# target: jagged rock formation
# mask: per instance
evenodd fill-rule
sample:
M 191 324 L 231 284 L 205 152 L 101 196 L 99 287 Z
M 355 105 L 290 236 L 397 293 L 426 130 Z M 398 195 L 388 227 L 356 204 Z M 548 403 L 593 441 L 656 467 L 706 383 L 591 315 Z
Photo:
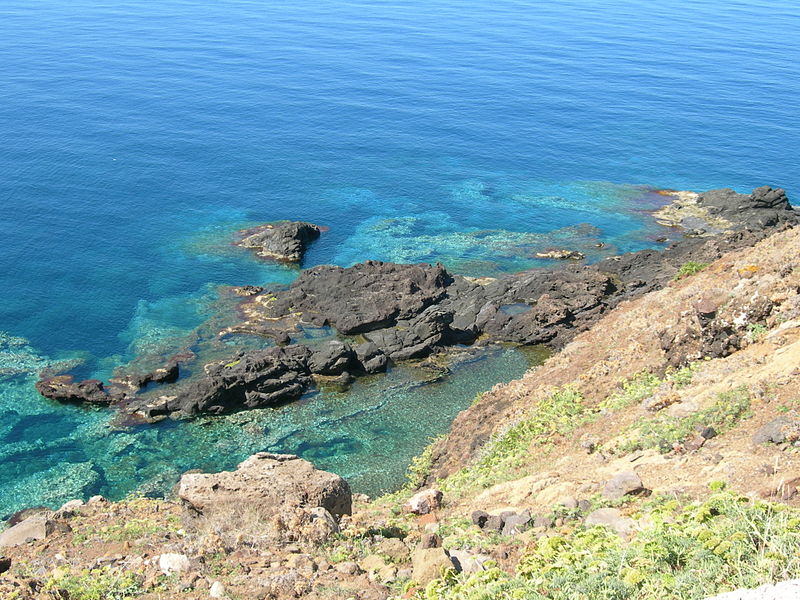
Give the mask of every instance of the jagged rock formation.
M 262 225 L 239 232 L 240 239 L 235 243 L 237 245 L 254 250 L 259 257 L 286 262 L 301 262 L 309 244 L 320 236 L 320 228 L 316 225 L 305 222 L 291 222 L 287 221 Z

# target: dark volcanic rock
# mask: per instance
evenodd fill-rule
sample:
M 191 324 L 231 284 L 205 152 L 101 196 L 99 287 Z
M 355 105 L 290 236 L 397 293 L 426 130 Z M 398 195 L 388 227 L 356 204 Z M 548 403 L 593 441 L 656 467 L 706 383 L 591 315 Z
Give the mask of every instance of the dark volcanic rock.
M 314 348 L 308 360 L 309 369 L 311 373 L 331 376 L 340 375 L 351 368 L 354 364 L 355 354 L 352 348 L 347 344 L 337 341 L 330 341 L 318 348 Z
M 282 347 L 245 352 L 229 360 L 205 365 L 205 373 L 159 397 L 147 390 L 132 397 L 149 382 L 173 382 L 179 376 L 177 362 L 147 375 L 127 378 L 127 390 L 111 389 L 110 394 L 99 381 L 74 382 L 67 376 L 41 380 L 36 387 L 43 395 L 60 400 L 104 404 L 117 401 L 124 410 L 152 419 L 168 415 L 185 417 L 205 413 L 215 414 L 265 406 L 296 399 L 318 382 L 346 386 L 354 375 L 384 372 L 390 361 L 422 358 L 458 344 L 498 342 L 547 345 L 558 350 L 621 302 L 666 286 L 686 262 L 710 263 L 730 251 L 751 246 L 779 229 L 792 226 L 799 220 L 782 190 L 762 187 L 745 196 L 729 190 L 713 190 L 699 196 L 696 204 L 730 225 L 730 230 L 712 237 L 686 237 L 664 249 L 631 253 L 592 265 L 571 264 L 556 269 L 534 269 L 482 283 L 450 273 L 441 265 L 401 264 L 369 261 L 347 268 L 325 265 L 303 271 L 291 285 L 281 289 L 239 288 L 247 298 L 240 308 L 247 321 L 229 330 L 270 336 Z M 724 356 L 741 345 L 744 333 L 715 299 L 698 299 L 695 314 L 681 330 L 667 330 L 658 333 L 671 364 L 695 356 Z M 299 260 L 307 243 L 320 234 L 315 225 L 286 222 L 251 229 L 238 244 L 259 249 L 261 255 Z M 319 327 L 330 326 L 344 336 L 362 336 L 361 343 L 333 341 L 315 347 L 290 343 L 304 323 Z M 751 324 L 764 322 L 772 305 L 755 302 L 738 308 Z M 481 444 L 493 422 L 488 414 L 475 425 L 469 452 Z
M 355 347 L 355 352 L 359 370 L 367 374 L 372 374 L 386 371 L 388 364 L 388 358 L 373 342 L 365 342 Z
M 35 386 L 37 391 L 44 397 L 62 402 L 75 403 L 86 403 L 104 405 L 110 404 L 111 400 L 101 381 L 93 379 L 85 380 L 76 383 L 71 375 L 63 375 L 39 380 Z
M 298 398 L 313 384 L 309 368 L 310 350 L 304 346 L 293 345 L 266 350 L 243 353 L 229 362 L 223 361 L 205 365 L 205 376 L 189 381 L 175 396 L 163 396 L 153 399 L 142 397 L 128 403 L 125 408 L 126 412 L 137 413 L 149 419 L 166 415 L 185 417 L 201 414 L 220 414 L 243 409 L 263 407 Z
M 241 238 L 236 244 L 240 246 L 256 250 L 258 256 L 288 262 L 298 262 L 302 260 L 308 245 L 320 236 L 320 228 L 314 224 L 303 222 L 279 222 L 260 226 L 240 232 Z
M 798 218 L 797 213 L 793 210 L 783 189 L 774 189 L 768 186 L 762 186 L 754 190 L 750 195 L 740 194 L 728 188 L 708 191 L 699 196 L 698 205 L 707 209 L 711 214 L 720 216 L 737 226 L 752 230 L 756 230 L 774 226 L 780 223 L 796 223 Z
M 336 266 L 324 265 L 304 271 L 288 290 L 275 293 L 276 299 L 270 306 L 270 311 L 277 316 L 282 316 L 294 311 L 301 312 L 304 320 L 318 326 L 331 325 L 344 335 L 353 335 L 396 325 L 398 320 L 413 318 L 429 306 L 441 300 L 454 278 L 440 265 L 402 265 L 372 261 L 368 261 L 346 269 Z

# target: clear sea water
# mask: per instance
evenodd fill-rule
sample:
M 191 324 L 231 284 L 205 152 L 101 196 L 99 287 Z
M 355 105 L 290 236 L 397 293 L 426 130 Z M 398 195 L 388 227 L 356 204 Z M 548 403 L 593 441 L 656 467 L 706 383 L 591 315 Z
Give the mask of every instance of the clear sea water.
M 295 451 L 350 478 L 356 489 L 373 493 L 398 485 L 406 462 L 482 389 L 520 375 L 530 361 L 513 348 L 493 352 L 426 386 L 404 369 L 357 385 L 351 394 L 321 393 L 285 408 L 213 420 L 120 431 L 109 425 L 111 413 L 56 405 L 38 397 L 32 387 L 39 369 L 67 360 L 76 374 L 106 376 L 114 366 L 141 355 L 166 353 L 190 343 L 220 306 L 219 285 L 291 282 L 297 270 L 258 262 L 229 244 L 233 229 L 275 219 L 307 219 L 330 228 L 307 256 L 306 264 L 349 264 L 370 258 L 403 261 L 442 261 L 458 273 L 489 276 L 539 265 L 533 253 L 550 246 L 579 247 L 602 259 L 592 245 L 602 239 L 606 254 L 652 246 L 661 233 L 645 213 L 657 203 L 650 187 L 700 190 L 728 185 L 744 192 L 766 182 L 800 197 L 798 98 L 800 87 L 800 6 L 797 2 L 692 0 L 397 1 L 93 0 L 4 0 L 0 5 L 0 290 L 0 516 L 26 506 L 100 493 L 116 498 L 135 490 L 162 492 L 187 468 L 227 469 L 254 450 Z

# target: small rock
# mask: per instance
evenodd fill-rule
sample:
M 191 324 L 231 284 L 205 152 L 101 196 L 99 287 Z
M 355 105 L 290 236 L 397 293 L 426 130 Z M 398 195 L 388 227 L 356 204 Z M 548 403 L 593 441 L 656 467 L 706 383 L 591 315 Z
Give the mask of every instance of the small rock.
M 424 533 L 421 537 L 421 539 L 419 547 L 424 549 L 433 548 L 437 548 L 442 546 L 442 540 L 440 536 L 435 533 Z
M 387 556 L 395 562 L 401 562 L 407 559 L 410 551 L 406 545 L 402 540 L 395 538 L 384 538 L 377 545 L 376 549 L 379 553 Z
M 553 526 L 553 518 L 546 516 L 539 516 L 534 519 L 533 524 L 534 528 L 541 528 L 548 529 Z
M 716 437 L 718 434 L 716 430 L 710 426 L 700 427 L 699 434 L 707 440 Z
M 588 527 L 596 525 L 601 525 L 611 529 L 621 536 L 626 537 L 632 534 L 635 528 L 635 522 L 631 519 L 623 516 L 619 510 L 611 508 L 602 508 L 594 511 L 587 516 L 584 524 Z
M 800 439 L 800 421 L 786 416 L 781 416 L 771 421 L 762 427 L 753 435 L 752 440 L 754 444 L 772 443 L 779 444 L 786 442 L 793 442 Z
M 558 503 L 568 509 L 573 510 L 578 509 L 578 501 L 572 496 L 561 498 Z
M 85 505 L 83 501 L 79 499 L 74 499 L 76 500 L 71 500 L 62 505 L 56 512 L 55 515 L 56 518 L 61 518 L 65 519 L 72 518 L 79 509 Z
M 386 562 L 383 557 L 376 555 L 369 555 L 360 561 L 359 566 L 362 570 L 368 573 L 379 571 L 381 569 L 386 566 Z
M 583 499 L 578 502 L 578 509 L 582 512 L 584 512 L 589 511 L 592 505 L 590 501 L 586 499 Z
M 175 573 L 187 572 L 191 567 L 189 559 L 186 555 L 175 553 L 166 553 L 159 556 L 159 568 L 163 574 L 168 575 Z
M 90 498 L 86 504 L 91 505 L 107 503 L 108 501 L 106 498 L 101 495 L 95 495 Z
M 425 549 L 419 548 L 412 554 L 412 579 L 422 585 L 426 585 L 432 581 L 440 577 L 445 570 L 454 568 L 453 563 L 445 550 L 441 548 L 431 548 Z
M 537 252 L 535 256 L 538 258 L 554 259 L 559 260 L 582 260 L 586 257 L 583 253 L 573 250 L 557 249 L 541 252 Z
M 619 499 L 629 494 L 635 494 L 644 491 L 645 489 L 639 476 L 633 471 L 626 471 L 617 474 L 609 481 L 606 484 L 603 491 L 603 495 L 609 499 Z
M 411 579 L 413 574 L 413 570 L 410 568 L 403 568 L 398 570 L 397 575 L 398 579 Z
M 339 573 L 347 575 L 358 575 L 361 571 L 357 563 L 350 561 L 337 563 L 334 568 Z
M 486 512 L 481 510 L 477 510 L 472 513 L 471 517 L 472 523 L 476 525 L 481 528 L 485 527 L 486 522 L 490 515 Z
M 485 569 L 484 564 L 491 557 L 479 554 L 475 555 L 463 550 L 451 550 L 449 554 L 455 568 L 459 571 L 469 575 L 481 571 Z
M 419 492 L 410 498 L 406 506 L 407 510 L 413 514 L 422 515 L 428 514 L 440 508 L 443 495 L 440 490 L 431 488 Z
M 10 569 L 12 562 L 11 558 L 0 556 L 0 574 L 7 572 Z
M 209 596 L 212 598 L 225 598 L 226 592 L 224 585 L 219 581 L 215 581 L 211 586 L 209 592 Z
M 287 566 L 291 569 L 296 570 L 302 574 L 310 577 L 317 569 L 317 565 L 311 557 L 307 554 L 298 553 L 289 555 L 287 562 Z
M 531 521 L 531 516 L 530 511 L 526 510 L 521 513 L 509 515 L 504 520 L 502 532 L 503 535 L 515 535 L 524 531 L 527 529 Z
M 490 515 L 486 521 L 484 526 L 484 530 L 501 532 L 504 525 L 504 518 L 500 515 Z

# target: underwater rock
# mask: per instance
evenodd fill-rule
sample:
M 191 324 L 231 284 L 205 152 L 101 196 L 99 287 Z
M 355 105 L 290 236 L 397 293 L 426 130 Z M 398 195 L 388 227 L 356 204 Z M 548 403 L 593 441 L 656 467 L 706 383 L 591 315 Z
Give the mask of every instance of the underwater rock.
M 262 225 L 239 232 L 240 240 L 236 242 L 236 245 L 255 250 L 258 256 L 285 262 L 300 262 L 304 255 L 309 244 L 320 236 L 320 228 L 316 225 L 305 222 L 291 222 L 287 221 Z
M 577 251 L 564 249 L 556 249 L 543 252 L 538 252 L 534 255 L 538 258 L 562 260 L 581 260 L 585 259 L 585 254 Z
M 104 405 L 110 404 L 111 400 L 101 381 L 93 379 L 84 380 L 76 383 L 71 375 L 62 375 L 39 380 L 35 385 L 36 390 L 44 397 L 62 402 L 73 403 L 84 403 Z

